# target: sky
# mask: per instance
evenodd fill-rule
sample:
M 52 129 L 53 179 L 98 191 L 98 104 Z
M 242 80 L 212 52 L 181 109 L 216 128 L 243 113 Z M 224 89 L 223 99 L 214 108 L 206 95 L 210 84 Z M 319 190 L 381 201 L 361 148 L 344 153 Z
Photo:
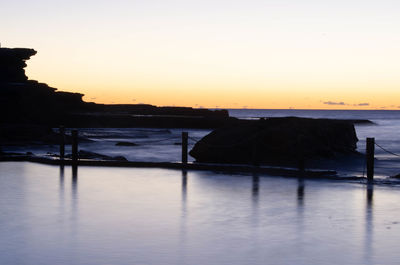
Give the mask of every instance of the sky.
M 200 1 L 184 0 L 118 0 L 110 1 L 68 0 L 15 0 L 0 2 L 0 40 L 2 47 L 22 47 L 33 48 L 39 52 L 28 61 L 27 74 L 30 79 L 38 80 L 62 91 L 85 93 L 84 100 L 98 103 L 151 104 L 161 106 L 182 106 L 214 108 L 313 109 L 400 109 L 400 0 L 363 1 L 355 0 L 279 0 L 274 1 L 236 0 L 204 0 Z

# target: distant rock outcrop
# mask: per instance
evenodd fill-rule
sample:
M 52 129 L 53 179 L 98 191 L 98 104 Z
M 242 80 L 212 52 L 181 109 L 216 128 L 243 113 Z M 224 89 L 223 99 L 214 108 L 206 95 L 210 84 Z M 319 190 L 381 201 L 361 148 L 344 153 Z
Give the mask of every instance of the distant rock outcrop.
M 9 48 L 0 48 L 0 82 L 25 82 L 29 79 L 26 77 L 24 68 L 28 65 L 24 62 L 29 59 L 29 58 L 37 53 L 34 49 L 18 48 L 11 49 Z
M 46 84 L 37 82 L 33 80 L 29 80 L 25 74 L 26 61 L 32 56 L 36 54 L 36 50 L 23 48 L 0 48 L 0 110 L 2 114 L 0 117 L 0 122 L 8 123 L 48 124 L 58 119 L 67 112 L 84 108 L 84 103 L 82 99 L 83 95 L 79 93 L 57 92 L 55 88 L 50 87 Z
M 285 118 L 278 118 L 262 119 L 258 121 L 247 122 L 238 122 L 215 130 L 200 140 L 193 148 L 190 152 L 190 155 L 200 162 L 227 163 L 255 163 L 297 165 L 300 161 L 305 160 L 327 158 L 334 158 L 340 154 L 347 154 L 356 153 L 356 143 L 358 141 L 353 123 L 336 120 L 287 117 Z
M 131 142 L 127 142 L 121 141 L 123 142 L 118 142 L 114 145 L 119 146 L 137 146 L 138 144 Z
M 57 89 L 33 80 L 29 80 L 25 74 L 26 60 L 36 54 L 36 50 L 23 48 L 0 48 L 0 113 L 0 123 L 35 124 L 57 126 L 61 124 L 71 127 L 165 127 L 169 128 L 178 127 L 213 128 L 228 121 L 229 117 L 227 110 L 194 109 L 189 107 L 158 107 L 146 104 L 131 104 L 109 105 L 84 102 L 82 98 L 84 94 L 56 91 Z

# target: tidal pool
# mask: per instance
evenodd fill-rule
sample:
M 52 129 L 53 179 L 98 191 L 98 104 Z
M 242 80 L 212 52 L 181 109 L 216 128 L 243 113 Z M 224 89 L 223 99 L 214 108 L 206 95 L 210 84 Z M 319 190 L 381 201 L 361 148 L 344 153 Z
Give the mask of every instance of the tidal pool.
M 0 162 L 0 264 L 36 265 L 73 264 L 114 264 L 118 265 L 177 264 L 241 265 L 246 264 L 398 264 L 400 259 L 400 188 L 395 186 L 377 185 L 370 187 L 362 183 L 339 181 L 290 179 L 263 175 L 229 174 L 201 171 L 182 172 L 178 170 L 94 167 L 79 167 L 76 172 L 69 167 L 62 168 L 25 162 Z

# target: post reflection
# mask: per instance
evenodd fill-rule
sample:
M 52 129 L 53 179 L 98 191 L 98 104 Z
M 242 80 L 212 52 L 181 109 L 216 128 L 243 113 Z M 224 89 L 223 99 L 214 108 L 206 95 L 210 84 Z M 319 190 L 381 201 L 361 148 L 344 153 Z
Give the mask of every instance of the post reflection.
M 252 178 L 252 188 L 251 192 L 252 204 L 252 211 L 253 209 L 252 218 L 253 226 L 258 227 L 259 223 L 259 196 L 260 180 L 259 175 L 255 172 L 254 171 Z
M 303 178 L 299 178 L 298 180 L 297 195 L 297 203 L 298 207 L 303 207 L 304 205 L 304 193 L 305 189 L 304 180 Z
M 365 259 L 366 261 L 370 261 L 373 254 L 373 245 L 372 247 L 373 239 L 373 202 L 374 186 L 372 181 L 368 181 L 366 191 L 366 205 L 365 226 Z
M 65 172 L 64 165 L 60 165 L 59 172 L 59 193 L 60 211 L 60 215 L 63 216 L 64 212 L 64 203 L 65 191 L 64 193 L 65 187 Z
M 65 172 L 64 165 L 60 165 L 59 176 L 59 186 L 60 194 L 60 198 L 63 198 L 64 190 L 64 185 L 65 179 L 64 181 Z
M 185 214 L 186 210 L 187 191 L 187 170 L 183 169 L 182 172 L 182 200 L 183 214 Z
M 252 196 L 253 204 L 256 205 L 258 204 L 259 196 L 259 177 L 257 173 L 253 173 L 252 184 Z
M 77 193 L 78 177 L 78 167 L 75 165 L 73 165 L 72 168 L 72 193 L 74 200 L 76 197 Z
M 374 190 L 373 191 L 374 186 L 373 188 L 373 184 L 372 182 L 368 182 L 367 187 L 367 209 L 370 210 L 372 209 L 373 198 L 373 194 Z
M 187 217 L 187 211 L 186 207 L 187 197 L 187 170 L 183 169 L 182 171 L 181 186 L 182 195 L 181 196 L 182 206 L 180 227 L 179 236 L 179 246 L 178 250 L 180 253 L 179 257 L 183 258 L 184 256 L 184 251 L 186 243 L 186 239 L 187 229 L 186 225 Z M 178 263 L 185 264 L 185 260 L 180 260 L 180 262 Z

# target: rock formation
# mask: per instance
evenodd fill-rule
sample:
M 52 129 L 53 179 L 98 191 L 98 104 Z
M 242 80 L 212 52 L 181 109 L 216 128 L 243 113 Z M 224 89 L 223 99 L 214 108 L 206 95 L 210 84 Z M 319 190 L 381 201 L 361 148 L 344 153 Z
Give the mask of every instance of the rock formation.
M 24 62 L 29 59 L 29 58 L 37 53 L 34 49 L 18 48 L 11 49 L 7 48 L 0 48 L 0 82 L 26 82 L 28 79 L 26 75 L 24 69 L 28 65 Z
M 57 92 L 55 88 L 50 87 L 46 84 L 37 82 L 33 80 L 29 80 L 25 74 L 26 60 L 37 53 L 34 49 L 16 48 L 12 49 L 8 48 L 0 48 L 0 110 L 2 114 L 0 118 L 0 122 L 13 123 L 25 123 L 46 124 L 56 119 L 70 110 L 76 110 L 83 107 L 84 103 L 82 99 L 83 94 L 64 92 Z
M 196 143 L 196 144 L 190 152 L 190 155 L 200 162 L 227 163 L 259 163 L 283 165 L 296 165 L 304 160 L 311 160 L 325 158 L 334 158 L 338 155 L 356 153 L 356 143 L 358 141 L 353 123 L 336 120 L 287 117 L 285 118 L 278 118 L 262 119 L 258 121 L 237 122 L 215 130 Z
M 143 104 L 121 105 L 110 105 L 90 103 L 82 101 L 83 94 L 78 93 L 62 92 L 43 83 L 28 79 L 25 74 L 26 60 L 36 54 L 36 50 L 23 48 L 0 48 L 0 113 L 0 123 L 37 124 L 56 126 L 63 124 L 69 127 L 187 127 L 212 128 L 230 119 L 227 110 L 212 111 L 205 109 L 196 109 L 184 107 L 159 107 Z

